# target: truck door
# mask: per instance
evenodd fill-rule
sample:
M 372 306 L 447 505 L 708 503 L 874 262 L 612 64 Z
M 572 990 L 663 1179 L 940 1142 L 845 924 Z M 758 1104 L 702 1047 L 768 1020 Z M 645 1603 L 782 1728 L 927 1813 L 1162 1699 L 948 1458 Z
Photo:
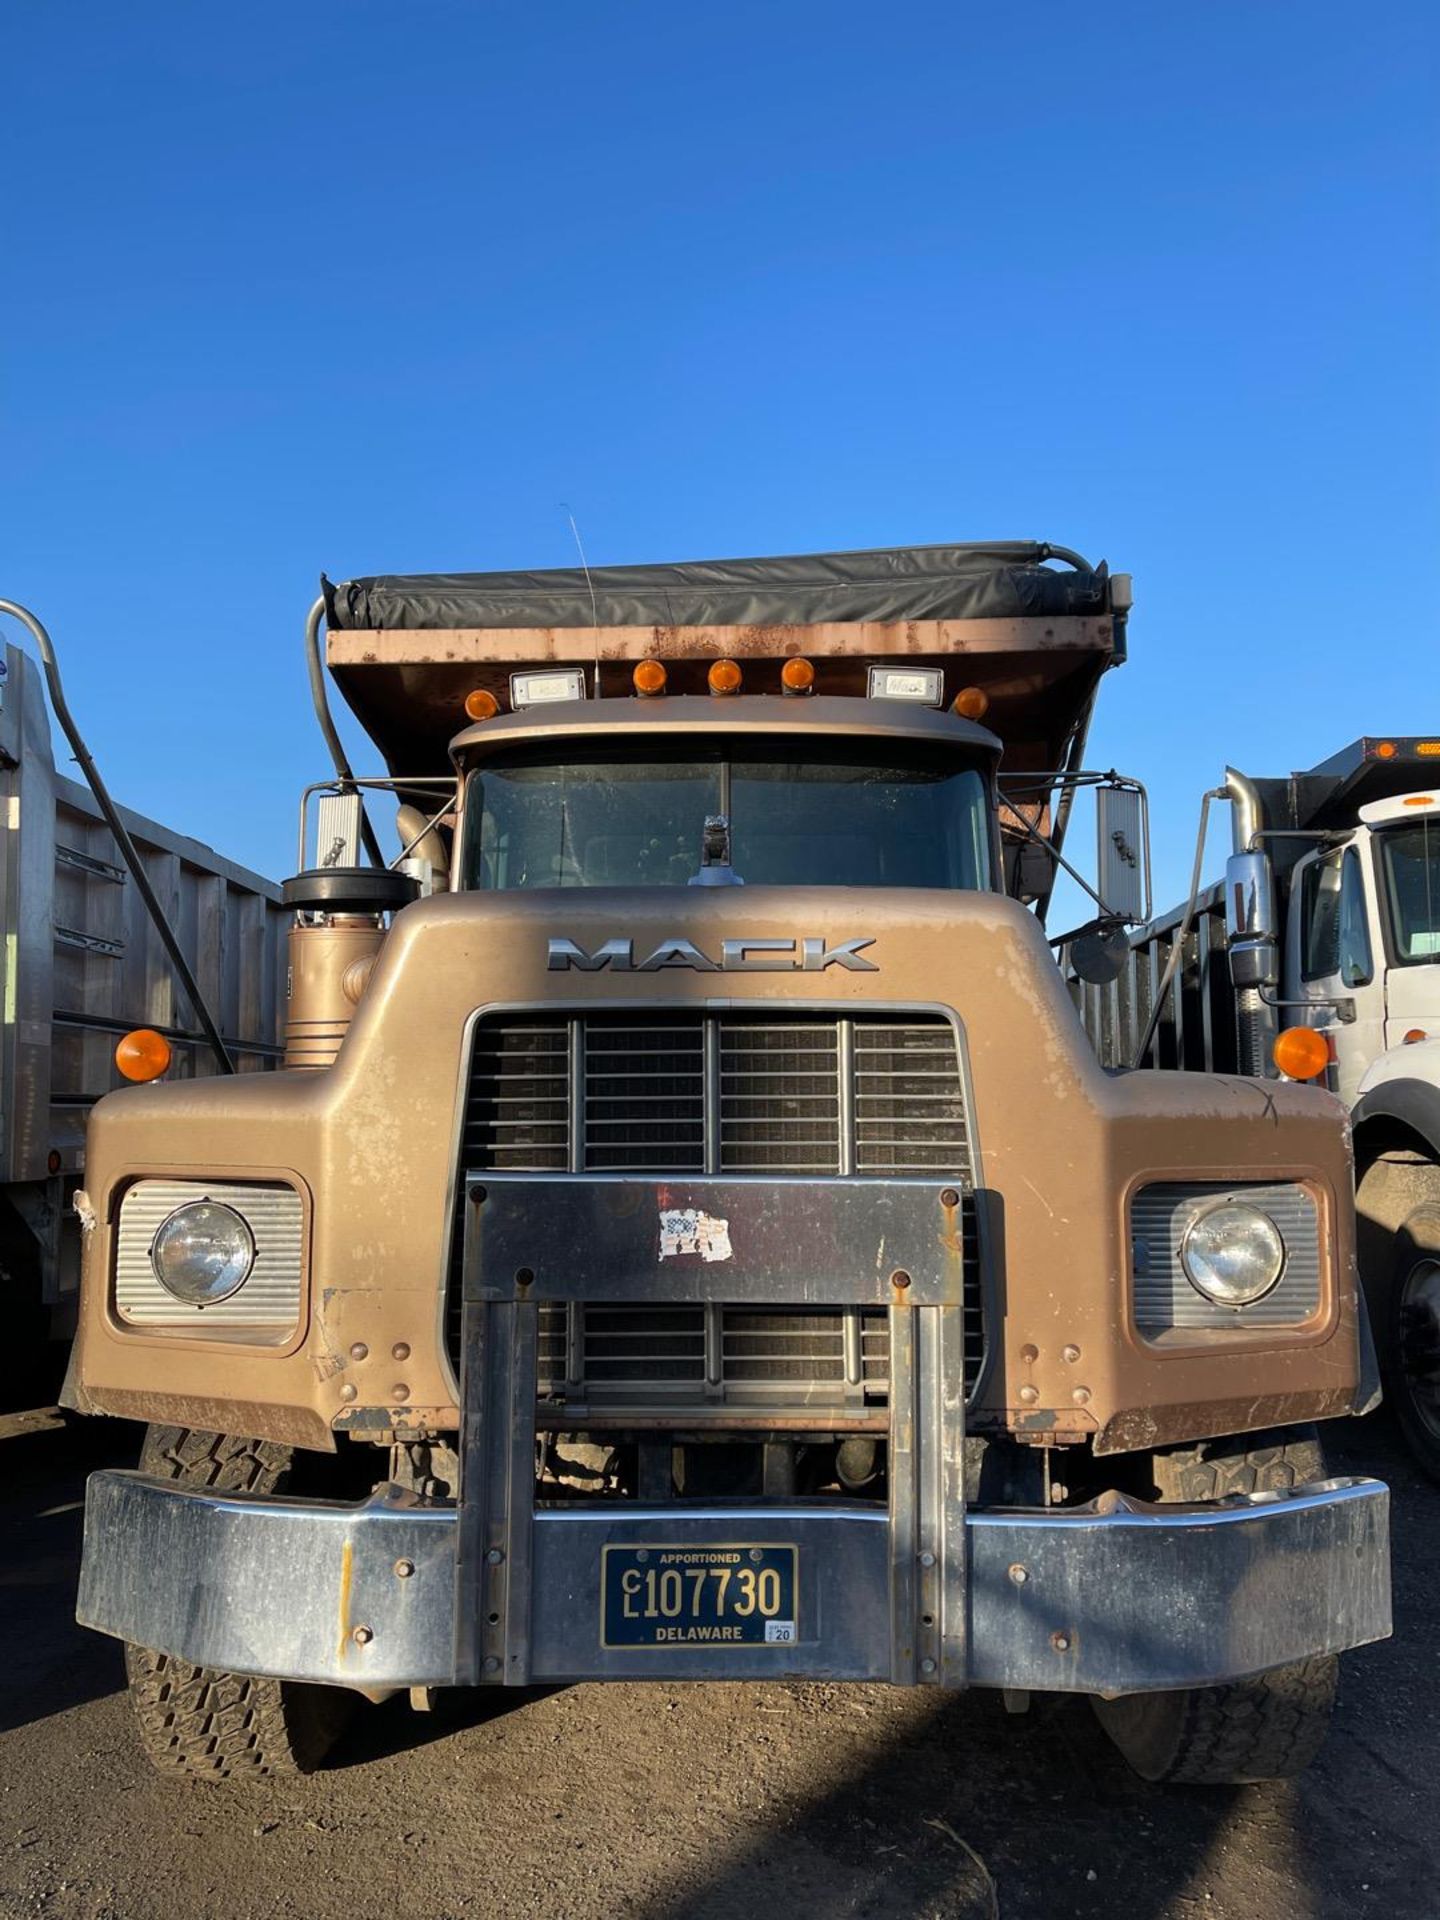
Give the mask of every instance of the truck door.
M 1336 1057 L 1328 1082 L 1348 1106 L 1353 1105 L 1364 1069 L 1383 1047 L 1384 993 L 1376 973 L 1369 901 L 1363 866 L 1355 845 L 1308 855 L 1297 867 L 1291 907 L 1291 934 L 1286 997 L 1300 1004 L 1285 1011 L 1285 1018 L 1309 1024 L 1331 1036 Z M 1354 1021 L 1341 1022 L 1338 1002 L 1353 1003 Z

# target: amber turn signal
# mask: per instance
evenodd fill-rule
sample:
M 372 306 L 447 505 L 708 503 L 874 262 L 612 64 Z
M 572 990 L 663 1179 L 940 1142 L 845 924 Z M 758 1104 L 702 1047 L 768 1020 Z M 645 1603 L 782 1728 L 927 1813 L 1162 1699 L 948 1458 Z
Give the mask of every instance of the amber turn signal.
M 1314 1028 L 1303 1026 L 1281 1030 L 1273 1043 L 1273 1059 L 1278 1070 L 1296 1081 L 1312 1079 L 1325 1071 L 1330 1059 L 1329 1045 L 1324 1035 Z
M 636 663 L 632 677 L 635 692 L 642 697 L 653 697 L 664 693 L 669 675 L 666 666 L 659 659 L 647 658 Z
M 1419 1028 L 1412 1028 L 1403 1035 L 1403 1044 L 1410 1045 L 1425 1041 L 1428 1037 L 1427 1030 Z
M 738 692 L 742 682 L 742 670 L 736 661 L 723 657 L 712 664 L 708 673 L 708 684 L 712 694 L 729 695 Z
M 781 673 L 782 686 L 788 694 L 806 694 L 812 690 L 815 680 L 815 669 L 812 661 L 800 656 L 794 656 L 785 660 Z
M 989 708 L 989 697 L 982 688 L 972 686 L 961 689 L 952 703 L 952 709 L 958 716 L 977 722 L 983 719 Z
M 171 1064 L 172 1048 L 164 1036 L 152 1029 L 139 1029 L 126 1034 L 117 1044 L 114 1055 L 116 1067 L 125 1079 L 138 1083 L 153 1081 L 163 1075 Z
M 463 708 L 470 719 L 477 722 L 496 717 L 500 710 L 496 696 L 487 689 L 478 688 L 471 691 L 466 697 Z

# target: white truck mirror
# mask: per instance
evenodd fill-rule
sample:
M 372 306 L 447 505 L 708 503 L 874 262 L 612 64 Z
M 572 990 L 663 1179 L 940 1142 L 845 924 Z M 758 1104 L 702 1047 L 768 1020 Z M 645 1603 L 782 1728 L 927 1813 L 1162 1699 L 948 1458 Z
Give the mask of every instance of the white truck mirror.
M 1273 879 L 1269 858 L 1261 851 L 1236 853 L 1227 860 L 1225 875 L 1225 906 L 1227 941 L 1232 981 L 1236 989 L 1270 987 L 1279 985 L 1279 952 Z

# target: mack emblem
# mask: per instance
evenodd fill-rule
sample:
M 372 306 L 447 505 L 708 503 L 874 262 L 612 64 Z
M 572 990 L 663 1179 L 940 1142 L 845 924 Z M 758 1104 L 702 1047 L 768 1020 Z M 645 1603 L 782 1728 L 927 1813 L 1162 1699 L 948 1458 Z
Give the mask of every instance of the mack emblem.
M 663 940 L 643 960 L 635 961 L 633 940 L 621 938 L 607 940 L 590 953 L 568 937 L 548 940 L 547 970 L 616 971 L 657 971 L 676 966 L 699 971 L 822 971 L 834 965 L 853 971 L 878 971 L 876 964 L 861 956 L 861 950 L 875 944 L 873 937 L 858 937 L 830 947 L 822 937 L 803 937 L 799 939 L 735 938 L 722 940 L 718 961 L 681 937 Z

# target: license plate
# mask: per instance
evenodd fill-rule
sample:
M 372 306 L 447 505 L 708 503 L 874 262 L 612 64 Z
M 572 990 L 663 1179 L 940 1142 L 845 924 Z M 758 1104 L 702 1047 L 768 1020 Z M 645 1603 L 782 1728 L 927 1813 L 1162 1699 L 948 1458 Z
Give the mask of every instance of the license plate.
M 702 1546 L 653 1544 L 642 1547 L 614 1545 L 602 1549 L 601 1644 L 605 1647 L 701 1648 L 759 1644 L 790 1645 L 799 1638 L 796 1605 L 798 1549 L 792 1545 L 747 1545 Z

